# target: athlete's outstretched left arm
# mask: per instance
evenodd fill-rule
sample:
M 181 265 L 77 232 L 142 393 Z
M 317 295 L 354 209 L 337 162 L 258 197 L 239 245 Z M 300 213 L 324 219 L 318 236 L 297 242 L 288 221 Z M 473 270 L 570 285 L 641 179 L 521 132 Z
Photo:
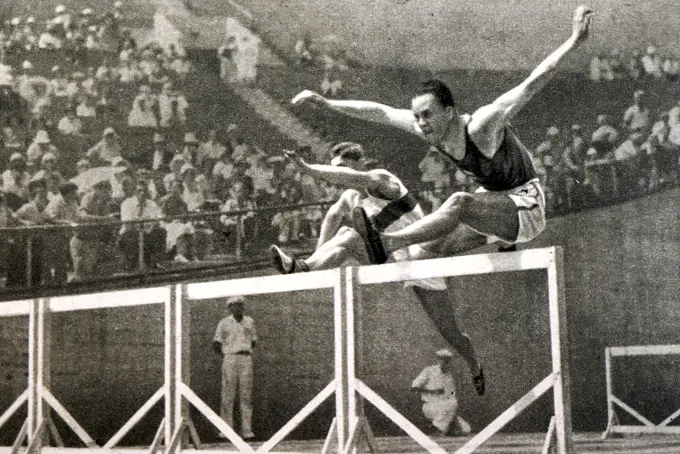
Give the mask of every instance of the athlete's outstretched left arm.
M 367 189 L 389 198 L 399 198 L 400 186 L 395 180 L 386 173 L 355 170 L 347 167 L 331 166 L 333 165 L 310 164 L 304 161 L 297 153 L 290 151 L 285 151 L 284 153 L 287 159 L 295 164 L 299 169 L 315 178 L 322 179 L 330 183 L 347 188 L 358 189 Z
M 529 77 L 516 87 L 503 94 L 492 103 L 481 108 L 474 113 L 469 124 L 469 131 L 476 143 L 486 150 L 495 150 L 503 138 L 504 125 L 513 118 L 530 100 L 537 93 L 545 87 L 555 74 L 559 65 L 567 55 L 577 48 L 588 36 L 593 12 L 589 7 L 579 6 L 575 11 L 573 16 L 572 31 L 570 38 L 561 45 L 533 70 Z M 485 138 L 492 142 L 487 144 Z

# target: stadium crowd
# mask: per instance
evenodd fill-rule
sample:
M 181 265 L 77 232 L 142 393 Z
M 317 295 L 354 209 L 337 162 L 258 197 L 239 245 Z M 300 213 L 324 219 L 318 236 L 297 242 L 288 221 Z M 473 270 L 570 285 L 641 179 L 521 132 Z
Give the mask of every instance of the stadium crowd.
M 23 236 L 24 228 L 4 233 L 1 240 L 6 262 L 6 286 L 27 285 L 27 254 L 31 254 L 31 285 L 55 284 L 134 270 L 141 266 L 148 270 L 168 261 L 184 263 L 205 259 L 211 255 L 232 253 L 237 243 L 244 253 L 252 242 L 292 242 L 317 235 L 322 212 L 318 206 L 271 212 L 254 211 L 259 208 L 295 205 L 333 199 L 336 190 L 303 176 L 279 156 L 269 155 L 246 139 L 236 123 L 198 133 L 194 126 L 201 123 L 201 106 L 191 106 L 191 96 L 184 93 L 193 76 L 192 66 L 182 48 L 172 45 L 165 49 L 152 42 L 140 46 L 119 23 L 115 10 L 90 26 L 91 9 L 71 18 L 61 5 L 43 30 L 55 39 L 38 39 L 37 47 L 29 46 L 33 36 L 19 25 L 36 23 L 33 19 L 14 19 L 2 30 L 4 59 L 21 62 L 0 67 L 3 110 L 0 161 L 2 191 L 0 195 L 0 227 L 67 225 L 73 228 L 38 230 Z M 115 53 L 103 52 L 101 47 L 87 47 L 81 30 L 104 36 L 115 29 Z M 43 67 L 50 54 L 57 61 L 66 56 L 65 64 Z M 222 213 L 240 211 L 239 215 L 188 216 L 203 213 Z M 311 149 L 303 147 L 297 151 L 313 162 Z M 90 65 L 99 58 L 99 66 Z
M 0 28 L 0 118 L 2 129 L 0 136 L 0 228 L 7 228 L 0 238 L 7 287 L 58 284 L 164 266 L 169 263 L 184 264 L 238 251 L 258 250 L 271 243 L 289 243 L 317 237 L 322 216 L 321 202 L 335 200 L 338 189 L 302 175 L 275 150 L 262 151 L 234 122 L 211 118 L 211 128 L 201 127 L 211 109 L 192 97 L 191 84 L 195 76 L 194 67 L 181 45 L 162 47 L 153 42 L 139 44 L 123 24 L 121 2 L 115 2 L 112 10 L 97 17 L 91 7 L 73 15 L 60 5 L 51 19 L 37 22 L 33 17 L 11 19 Z M 531 152 L 546 189 L 549 211 L 561 212 L 637 196 L 677 182 L 680 144 L 680 102 L 674 106 L 650 106 L 643 89 L 634 91 L 631 106 L 617 118 L 600 113 L 592 124 L 554 125 L 547 129 L 545 140 Z M 431 149 L 420 162 L 420 198 L 427 209 L 436 209 L 452 191 L 475 191 L 475 182 Z M 300 67 L 323 67 L 322 93 L 337 97 L 345 87 L 341 75 L 351 71 L 346 52 L 334 39 L 315 45 L 306 35 L 295 45 L 294 54 Z M 657 67 L 670 79 L 664 61 L 649 65 L 650 49 L 626 78 L 659 78 Z M 591 78 L 611 79 L 599 56 L 598 73 L 591 64 Z M 297 150 L 310 163 L 317 159 L 307 146 Z M 228 41 L 220 53 L 225 58 L 235 52 Z M 280 207 L 313 204 L 285 210 Z M 221 69 L 230 73 L 224 60 Z

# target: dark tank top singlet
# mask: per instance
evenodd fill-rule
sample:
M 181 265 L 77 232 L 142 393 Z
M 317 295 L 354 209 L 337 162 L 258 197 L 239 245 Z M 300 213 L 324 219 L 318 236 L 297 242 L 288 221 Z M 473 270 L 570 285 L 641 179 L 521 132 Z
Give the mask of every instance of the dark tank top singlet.
M 491 159 L 485 157 L 471 139 L 466 124 L 465 129 L 465 155 L 461 160 L 457 160 L 444 150 L 437 146 L 437 150 L 451 160 L 459 168 L 466 173 L 471 174 L 476 181 L 485 189 L 491 191 L 505 191 L 520 186 L 537 177 L 528 149 L 519 141 L 511 127 L 506 126 L 503 140 L 495 154 Z

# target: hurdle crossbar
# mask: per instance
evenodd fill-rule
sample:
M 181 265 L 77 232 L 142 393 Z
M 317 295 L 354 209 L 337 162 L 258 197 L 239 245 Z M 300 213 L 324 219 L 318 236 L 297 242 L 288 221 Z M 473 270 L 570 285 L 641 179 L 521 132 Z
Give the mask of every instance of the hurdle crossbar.
M 430 452 L 441 454 L 443 450 L 361 381 L 362 363 L 361 286 L 417 279 L 542 269 L 547 269 L 552 353 L 552 374 L 529 394 L 504 414 L 518 415 L 517 406 L 529 405 L 550 388 L 554 391 L 556 445 L 558 454 L 571 453 L 571 422 L 562 258 L 561 248 L 546 248 L 522 251 L 474 255 L 372 266 L 350 267 L 301 274 L 268 276 L 167 286 L 127 291 L 32 300 L 0 304 L 0 316 L 29 315 L 30 359 L 29 387 L 0 418 L 3 423 L 26 401 L 29 405 L 29 443 L 43 454 L 50 454 L 53 449 L 32 439 L 38 427 L 44 428 L 49 414 L 39 406 L 44 399 L 93 451 L 109 452 L 154 404 L 163 399 L 166 413 L 150 448 L 153 453 L 162 439 L 172 448 L 179 448 L 180 433 L 191 425 L 187 405 L 192 404 L 221 432 L 226 435 L 239 452 L 256 452 L 192 391 L 189 385 L 189 318 L 185 306 L 205 300 L 240 295 L 266 294 L 321 289 L 333 290 L 335 357 L 334 379 L 324 388 L 269 440 L 257 450 L 257 454 L 266 454 L 332 394 L 336 396 L 336 412 L 323 448 L 328 449 L 331 440 L 336 439 L 339 454 L 357 448 L 354 443 L 363 438 L 372 441 L 372 434 L 363 414 L 363 399 L 370 401 Z M 49 312 L 56 312 L 136 306 L 162 303 L 165 308 L 165 376 L 163 385 L 102 448 L 96 447 L 92 439 L 49 391 Z M 115 448 L 118 453 L 140 452 L 134 449 Z M 487 438 L 476 437 L 475 444 L 481 445 Z M 482 431 L 489 437 L 499 429 Z M 204 451 L 181 449 L 188 453 Z M 64 448 L 76 451 L 83 448 Z
M 612 362 L 615 357 L 644 356 L 680 355 L 680 344 L 671 344 L 667 345 L 641 345 L 605 347 L 605 366 L 607 401 L 608 419 L 607 427 L 601 438 L 606 438 L 613 433 L 624 434 L 680 434 L 680 425 L 669 425 L 680 417 L 680 409 L 675 411 L 659 424 L 655 424 L 615 395 L 613 391 L 613 381 Z M 616 411 L 616 407 L 621 409 L 640 422 L 642 425 L 620 424 Z

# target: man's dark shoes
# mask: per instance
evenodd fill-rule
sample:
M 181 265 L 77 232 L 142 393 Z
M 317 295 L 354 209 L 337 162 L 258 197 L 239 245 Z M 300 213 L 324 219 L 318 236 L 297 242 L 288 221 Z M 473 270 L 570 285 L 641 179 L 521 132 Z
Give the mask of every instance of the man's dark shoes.
M 379 233 L 371 220 L 367 215 L 365 211 L 362 207 L 355 207 L 352 212 L 353 216 L 353 221 L 355 229 L 361 237 L 364 243 L 369 259 L 372 264 L 381 264 L 386 262 L 388 257 L 384 249 Z

